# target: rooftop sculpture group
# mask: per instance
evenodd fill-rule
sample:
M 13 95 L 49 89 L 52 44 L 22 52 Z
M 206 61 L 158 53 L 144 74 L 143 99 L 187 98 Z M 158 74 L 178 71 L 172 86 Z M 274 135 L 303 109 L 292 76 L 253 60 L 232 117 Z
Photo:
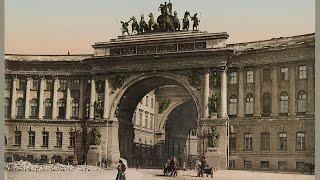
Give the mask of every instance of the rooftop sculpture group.
M 165 2 L 164 4 L 160 4 L 159 8 L 158 9 L 161 13 L 161 14 L 157 19 L 157 21 L 155 21 L 153 13 L 148 14 L 149 20 L 147 24 L 144 18 L 144 15 L 141 15 L 141 18 L 139 24 L 136 18 L 134 16 L 130 18 L 128 22 L 121 21 L 122 25 L 122 33 L 124 36 L 127 32 L 127 34 L 130 35 L 128 27 L 129 27 L 129 23 L 131 22 L 131 34 L 151 33 L 154 32 L 165 32 L 180 31 L 181 27 L 180 20 L 179 20 L 177 12 L 175 10 L 172 15 L 172 4 L 169 0 L 169 3 Z M 182 20 L 182 30 L 187 31 L 189 30 L 189 16 L 193 22 L 193 30 L 198 30 L 199 22 L 200 22 L 196 12 L 192 17 L 188 11 L 186 11 Z

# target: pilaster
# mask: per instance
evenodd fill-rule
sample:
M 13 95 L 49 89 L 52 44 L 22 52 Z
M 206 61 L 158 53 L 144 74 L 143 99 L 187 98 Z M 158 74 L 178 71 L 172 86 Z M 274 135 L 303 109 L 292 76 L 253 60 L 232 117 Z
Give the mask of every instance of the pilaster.
M 244 72 L 243 67 L 240 67 L 238 72 L 239 76 L 239 80 L 238 95 L 238 117 L 240 118 L 244 117 Z
M 260 117 L 261 115 L 261 91 L 260 93 L 261 89 L 261 69 L 258 65 L 256 68 L 255 66 L 254 79 L 255 85 L 254 102 L 254 116 L 256 117 Z
M 44 105 L 44 93 L 45 79 L 43 78 L 40 79 L 39 95 L 39 102 L 38 100 L 39 106 L 39 110 L 38 117 L 39 119 L 43 119 Z
M 25 112 L 24 116 L 27 120 L 29 118 L 30 112 L 29 114 L 30 110 L 30 93 L 31 83 L 31 79 L 32 78 L 28 77 L 26 82 L 26 86 L 25 99 Z
M 52 119 L 57 119 L 58 113 L 57 115 L 58 111 L 57 113 L 57 108 L 58 88 L 59 84 L 58 80 L 59 81 L 57 77 L 55 77 L 54 82 L 53 92 L 52 107 Z
M 90 101 L 90 112 L 89 117 L 90 119 L 94 119 L 94 106 L 96 98 L 95 84 L 95 80 L 93 78 L 91 81 L 91 86 Z
M 16 92 L 18 79 L 15 75 L 15 77 L 13 77 L 12 85 L 11 100 L 11 118 L 15 118 L 16 116 L 16 100 L 17 90 Z

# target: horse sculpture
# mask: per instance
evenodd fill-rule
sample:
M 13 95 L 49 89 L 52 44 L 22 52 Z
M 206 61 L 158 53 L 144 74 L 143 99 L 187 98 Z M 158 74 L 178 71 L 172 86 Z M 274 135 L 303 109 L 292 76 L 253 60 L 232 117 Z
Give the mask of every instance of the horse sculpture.
M 147 31 L 148 30 L 148 26 L 144 19 L 144 17 L 145 16 L 141 15 L 141 19 L 139 25 L 140 25 L 139 32 L 142 33 Z
M 183 22 L 183 28 L 182 29 L 186 31 L 190 30 L 189 29 L 190 24 L 189 23 L 189 18 L 190 14 L 187 10 L 184 15 Z
M 180 29 L 180 25 L 181 27 L 180 22 L 176 11 L 174 11 L 174 29 L 175 31 L 179 31 Z
M 139 32 L 140 28 L 139 25 L 135 17 L 133 16 L 134 17 L 130 18 L 130 22 L 132 19 L 132 34 L 134 34 L 134 32 L 139 33 L 140 31 Z
M 152 13 L 150 13 L 149 16 L 148 27 L 148 31 L 156 31 L 158 28 L 158 24 L 155 22 L 154 17 Z

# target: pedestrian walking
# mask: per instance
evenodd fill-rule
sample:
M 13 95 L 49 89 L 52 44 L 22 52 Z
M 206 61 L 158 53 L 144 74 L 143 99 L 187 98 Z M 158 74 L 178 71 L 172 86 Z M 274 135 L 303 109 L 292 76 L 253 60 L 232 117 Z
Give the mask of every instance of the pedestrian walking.
M 117 175 L 116 180 L 126 180 L 125 173 L 125 172 L 127 168 L 127 161 L 125 159 L 121 158 L 120 158 L 118 162 L 119 163 L 117 168 L 118 172 Z

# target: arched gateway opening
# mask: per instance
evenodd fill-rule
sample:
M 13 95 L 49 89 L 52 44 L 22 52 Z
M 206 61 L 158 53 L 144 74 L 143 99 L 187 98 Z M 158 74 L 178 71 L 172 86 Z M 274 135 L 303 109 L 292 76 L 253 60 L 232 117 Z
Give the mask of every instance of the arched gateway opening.
M 161 166 L 165 159 L 174 155 L 181 161 L 187 158 L 186 149 L 185 145 L 190 131 L 196 124 L 200 113 L 199 99 L 193 89 L 188 83 L 176 76 L 165 74 L 143 75 L 130 81 L 124 87 L 117 95 L 111 108 L 110 116 L 117 119 L 119 123 L 119 128 L 118 133 L 120 157 L 126 158 L 131 166 L 135 165 L 136 161 L 140 160 L 140 165 L 144 165 L 148 167 Z M 154 130 L 154 136 L 156 136 L 156 130 L 159 131 L 162 127 L 165 133 L 163 135 L 164 139 L 154 137 L 153 147 L 148 149 L 141 146 L 147 146 L 144 142 L 137 144 L 134 143 L 134 137 L 135 137 L 132 119 L 133 119 L 133 115 L 137 106 L 143 97 L 151 91 L 167 85 L 174 85 L 184 89 L 187 94 L 191 97 L 191 100 L 184 102 L 169 110 L 164 123 L 160 128 Z M 151 155 L 155 158 L 152 159 L 147 155 Z

